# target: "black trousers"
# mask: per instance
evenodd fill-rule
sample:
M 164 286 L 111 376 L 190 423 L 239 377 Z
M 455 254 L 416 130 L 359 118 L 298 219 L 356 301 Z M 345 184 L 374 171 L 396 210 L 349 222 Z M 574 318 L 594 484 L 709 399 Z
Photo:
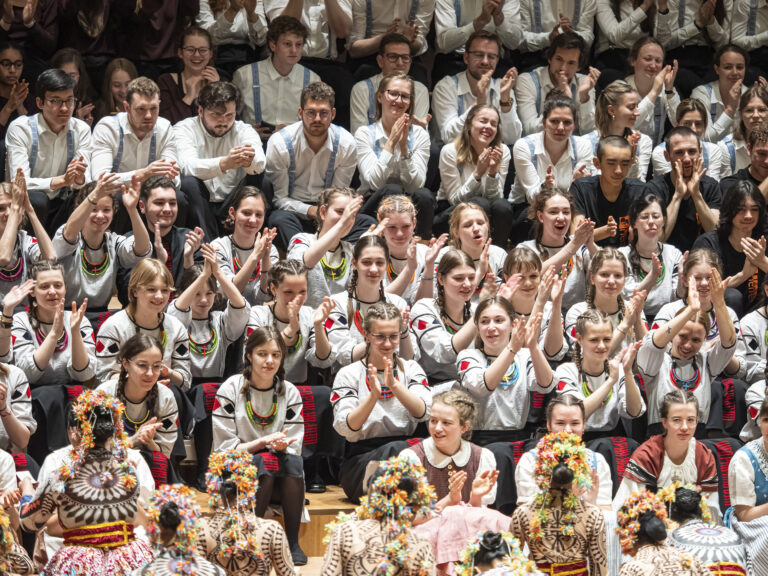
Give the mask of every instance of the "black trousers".
M 28 192 L 31 204 L 40 221 L 45 228 L 48 235 L 52 238 L 59 227 L 66 223 L 67 219 L 74 209 L 74 201 L 77 191 L 71 188 L 67 187 L 58 190 L 57 196 L 51 198 L 44 192 L 40 190 L 31 190 Z
M 361 209 L 361 213 L 375 217 L 377 211 L 380 203 L 385 197 L 393 195 L 403 195 L 411 198 L 416 208 L 417 214 L 417 220 L 415 234 L 425 240 L 429 240 L 432 236 L 432 225 L 434 217 L 435 205 L 435 196 L 428 188 L 420 188 L 410 193 L 406 192 L 402 184 L 396 183 L 388 183 L 367 197 Z

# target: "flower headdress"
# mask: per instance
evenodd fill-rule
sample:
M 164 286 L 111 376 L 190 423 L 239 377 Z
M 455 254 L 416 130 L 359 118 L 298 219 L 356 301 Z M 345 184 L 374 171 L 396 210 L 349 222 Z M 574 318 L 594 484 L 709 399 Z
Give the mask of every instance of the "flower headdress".
M 677 494 L 677 490 L 681 487 L 692 491 L 696 491 L 696 488 L 692 484 L 682 485 L 680 481 L 677 481 L 672 484 L 664 488 L 660 489 L 657 493 L 658 497 L 669 506 L 675 502 Z M 707 500 L 702 494 L 701 496 L 699 505 L 702 519 L 705 523 L 712 523 L 712 518 L 707 504 Z
M 71 409 L 74 415 L 79 430 L 80 438 L 78 447 L 72 449 L 72 459 L 71 463 L 64 462 L 59 469 L 59 480 L 56 485 L 57 491 L 64 493 L 68 480 L 76 475 L 77 471 L 84 461 L 87 454 L 95 446 L 93 429 L 96 419 L 95 409 L 99 407 L 109 410 L 112 415 L 114 429 L 113 461 L 119 463 L 120 468 L 124 470 L 121 480 L 127 490 L 133 489 L 137 483 L 136 475 L 127 457 L 127 437 L 124 430 L 123 419 L 125 407 L 117 398 L 101 390 L 84 390 L 78 397 Z M 112 479 L 104 477 L 103 482 L 107 483 Z M 104 476 L 111 476 L 112 472 L 104 472 Z
M 2 535 L 0 538 L 0 570 L 10 571 L 12 567 L 11 563 L 8 557 L 12 549 L 14 541 L 12 535 L 13 529 L 11 526 L 10 518 L 4 508 L 0 507 L 0 531 L 2 531 Z
M 194 499 L 194 490 L 184 485 L 172 485 L 166 484 L 157 489 L 152 493 L 148 512 L 149 524 L 147 530 L 150 541 L 157 548 L 161 547 L 159 519 L 163 508 L 170 503 L 176 503 L 181 521 L 176 530 L 176 536 L 172 544 L 164 548 L 177 552 L 181 557 L 183 568 L 179 573 L 194 575 L 196 571 L 196 565 L 194 559 L 198 537 L 196 523 L 200 515 L 200 510 Z
M 209 461 L 209 469 L 206 475 L 207 491 L 210 497 L 209 504 L 213 510 L 222 508 L 227 528 L 219 536 L 219 554 L 221 558 L 230 558 L 237 552 L 247 554 L 258 560 L 262 555 L 255 533 L 255 505 L 258 488 L 258 469 L 252 462 L 252 456 L 245 450 L 231 449 L 211 454 Z M 237 490 L 236 502 L 234 508 L 221 497 L 222 484 L 226 481 L 234 482 Z
M 514 576 L 521 576 L 537 573 L 535 563 L 527 559 L 521 550 L 518 540 L 509 532 L 492 533 L 480 532 L 460 554 L 459 563 L 455 566 L 457 576 L 474 576 L 474 563 L 476 555 L 481 547 L 490 545 L 497 548 L 500 543 L 495 540 L 497 536 L 506 546 L 507 554 L 503 560 L 503 566 L 505 570 L 505 575 Z M 488 542 L 489 538 L 488 533 L 492 541 Z
M 543 536 L 542 528 L 548 520 L 549 510 L 552 500 L 550 489 L 552 472 L 561 461 L 573 472 L 575 485 L 588 490 L 591 486 L 591 468 L 588 462 L 587 452 L 581 438 L 577 435 L 565 432 L 549 433 L 539 441 L 537 448 L 538 458 L 535 470 L 536 483 L 539 491 L 534 501 L 537 511 L 530 525 L 530 536 L 532 540 L 540 540 Z M 562 535 L 569 536 L 574 535 L 574 524 L 576 520 L 576 509 L 580 499 L 568 490 L 563 496 L 562 506 L 565 513 L 562 518 L 560 531 Z
M 652 512 L 667 525 L 669 525 L 666 508 L 663 501 L 658 495 L 648 491 L 633 492 L 618 511 L 617 518 L 618 525 L 615 529 L 618 534 L 623 553 L 627 554 L 635 547 L 640 529 L 640 516 L 647 512 Z

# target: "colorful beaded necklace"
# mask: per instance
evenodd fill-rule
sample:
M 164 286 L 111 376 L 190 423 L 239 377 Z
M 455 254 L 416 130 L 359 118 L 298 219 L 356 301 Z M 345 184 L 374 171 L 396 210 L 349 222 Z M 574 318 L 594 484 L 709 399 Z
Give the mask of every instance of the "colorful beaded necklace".
M 111 261 L 110 260 L 109 251 L 105 249 L 104 254 L 100 262 L 94 263 L 88 260 L 85 251 L 85 247 L 80 249 L 80 263 L 82 271 L 87 275 L 95 278 L 101 276 L 109 269 Z
M 662 270 L 660 276 L 656 281 L 656 285 L 660 284 L 664 280 L 666 272 L 666 265 L 662 257 L 663 248 L 659 245 L 658 252 L 658 257 L 661 262 L 662 266 Z M 640 269 L 641 271 L 638 275 L 639 280 L 643 280 L 652 270 L 646 270 L 640 263 Z
M 341 262 L 336 266 L 332 266 L 326 261 L 327 253 L 325 254 L 321 260 L 321 267 L 326 278 L 332 281 L 338 280 L 344 277 L 347 271 L 348 263 L 345 255 L 342 255 Z
M 456 334 L 464 325 L 464 324 L 457 325 L 453 324 L 450 318 L 446 314 L 442 316 L 445 326 L 447 332 L 452 335 Z
M 230 240 L 232 253 L 232 261 L 235 274 L 236 276 L 243 267 L 236 252 L 237 247 L 232 236 L 229 237 Z M 253 282 L 259 278 L 261 270 L 261 262 L 259 261 L 253 275 L 249 280 L 249 284 Z
M 701 373 L 694 357 L 692 364 L 694 371 L 694 375 L 688 379 L 683 379 L 676 374 L 677 364 L 675 360 L 672 361 L 672 365 L 670 371 L 670 380 L 675 387 L 686 391 L 695 391 L 701 383 Z
M 380 399 L 390 399 L 394 397 L 394 394 L 390 388 L 383 383 L 380 383 L 381 393 Z M 398 369 L 396 363 L 393 367 L 393 377 L 397 382 L 398 378 Z M 366 371 L 366 385 L 369 392 L 370 392 L 371 388 L 368 375 Z
M 589 384 L 587 376 L 585 373 L 579 372 L 580 379 L 582 384 L 582 392 L 585 398 L 587 398 L 593 394 L 594 390 L 592 390 Z M 612 397 L 613 391 L 613 387 L 603 401 L 601 405 L 604 406 L 609 402 Z
M 390 281 L 391 282 L 395 280 L 398 277 L 399 273 L 395 271 L 393 266 L 391 260 L 387 264 L 387 274 Z M 415 270 L 410 280 L 409 284 L 413 283 L 415 276 Z
M 253 407 L 251 397 L 251 387 L 249 384 L 248 388 L 246 406 L 246 413 L 251 423 L 255 426 L 261 426 L 262 431 L 268 426 L 270 426 L 275 420 L 278 412 L 277 393 L 276 387 L 273 386 L 272 405 L 268 415 L 261 415 L 257 413 Z
M 203 356 L 204 357 L 214 352 L 218 345 L 218 335 L 216 330 L 211 326 L 209 340 L 202 342 L 195 341 L 192 337 L 191 331 L 189 334 L 190 347 L 191 351 L 199 356 Z
M 60 352 L 66 349 L 68 342 L 68 334 L 65 328 L 58 339 L 57 344 L 54 350 L 56 352 Z M 36 331 L 36 338 L 39 345 L 41 345 L 47 335 L 42 331 L 42 327 L 38 327 Z
M 11 267 L 7 268 L 0 268 L 0 281 L 5 282 L 14 282 L 20 279 L 23 273 L 24 267 L 24 263 L 23 258 L 20 254 L 16 261 Z

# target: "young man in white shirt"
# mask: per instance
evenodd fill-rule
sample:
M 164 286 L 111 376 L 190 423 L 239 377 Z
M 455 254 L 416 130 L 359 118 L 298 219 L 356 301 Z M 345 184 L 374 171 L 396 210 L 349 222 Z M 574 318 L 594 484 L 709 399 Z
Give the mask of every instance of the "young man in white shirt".
M 463 57 L 467 67 L 466 71 L 456 75 L 444 78 L 434 87 L 432 105 L 433 113 L 443 144 L 449 143 L 461 132 L 469 109 L 476 104 L 488 104 L 499 109 L 504 143 L 511 146 L 522 134 L 522 127 L 516 108 L 513 89 L 517 80 L 517 69 L 511 68 L 501 80 L 492 78 L 502 50 L 501 39 L 495 34 L 482 30 L 472 34 L 467 42 Z
M 72 117 L 77 101 L 74 95 L 75 81 L 66 73 L 57 69 L 48 69 L 39 76 L 36 84 L 37 96 L 36 102 L 40 112 L 30 116 L 22 116 L 14 120 L 9 127 L 6 136 L 7 162 L 7 173 L 11 178 L 20 167 L 25 175 L 31 203 L 50 236 L 68 219 L 75 191 L 91 179 L 91 137 L 90 128 L 85 122 Z
M 472 33 L 481 30 L 495 32 L 502 40 L 504 47 L 514 50 L 518 50 L 523 38 L 523 30 L 520 23 L 519 1 L 515 0 L 437 0 L 435 9 L 436 53 L 431 76 L 434 85 L 445 76 L 457 74 L 466 68 L 463 59 L 464 46 Z
M 180 168 L 177 163 L 177 154 L 171 126 L 167 119 L 159 117 L 160 92 L 156 83 L 148 78 L 140 76 L 129 83 L 124 104 L 125 111 L 113 116 L 106 116 L 94 127 L 93 144 L 92 172 L 95 178 L 104 173 L 116 173 L 122 183 L 128 185 L 135 176 L 141 183 L 151 176 L 164 176 L 171 179 L 178 185 Z M 130 221 L 125 210 L 120 209 L 115 215 L 112 227 L 115 232 L 124 233 L 130 230 Z M 186 222 L 187 200 L 180 194 L 178 199 L 181 222 Z
M 316 203 L 324 189 L 332 187 L 349 187 L 356 167 L 356 143 L 354 137 L 340 126 L 331 125 L 335 115 L 333 89 L 321 82 L 313 82 L 301 92 L 301 105 L 298 111 L 300 121 L 286 127 L 272 136 L 268 141 L 266 159 L 266 176 L 264 183 L 264 190 L 268 198 L 272 195 L 272 210 L 269 216 L 269 228 L 276 227 L 278 232 L 278 245 L 286 249 L 290 239 L 298 233 L 315 231 Z M 354 242 L 375 220 L 369 216 L 358 214 L 355 226 L 347 239 Z
M 515 87 L 515 91 L 518 103 L 518 113 L 523 126 L 524 135 L 540 132 L 542 124 L 541 109 L 546 96 L 556 88 L 573 99 L 579 109 L 579 135 L 587 134 L 595 129 L 595 93 L 594 88 L 600 73 L 597 69 L 590 67 L 587 75 L 577 73 L 587 52 L 587 48 L 582 38 L 574 32 L 566 32 L 555 37 L 547 52 L 548 65 L 539 67 L 529 72 L 520 75 Z
M 358 128 L 372 124 L 375 120 L 376 106 L 376 92 L 383 77 L 392 74 L 407 74 L 411 63 L 410 45 L 406 37 L 398 33 L 392 33 L 384 36 L 380 43 L 379 52 L 376 59 L 381 72 L 376 75 L 356 83 L 352 89 L 351 102 L 351 130 L 354 134 Z M 421 83 L 414 81 L 416 94 L 413 123 L 427 129 L 429 109 L 429 96 L 428 89 Z
M 296 121 L 296 110 L 300 107 L 299 96 L 304 88 L 312 82 L 320 81 L 318 75 L 298 63 L 301 58 L 303 46 L 308 34 L 306 27 L 297 20 L 289 16 L 279 16 L 271 22 L 268 29 L 267 38 L 271 56 L 265 60 L 245 65 L 235 72 L 232 82 L 240 90 L 241 100 L 238 111 L 241 119 L 253 125 L 264 143 L 275 132 Z
M 218 223 L 224 219 L 232 193 L 242 184 L 260 186 L 260 179 L 256 176 L 264 171 L 265 159 L 259 135 L 249 124 L 235 120 L 240 95 L 236 87 L 229 82 L 215 82 L 204 86 L 198 97 L 198 116 L 181 121 L 173 127 L 177 148 L 184 151 L 180 159 L 182 172 L 181 185 L 190 205 L 190 209 L 203 229 L 208 239 L 219 237 Z
M 309 33 L 303 48 L 303 56 L 300 63 L 318 74 L 322 80 L 333 88 L 336 95 L 336 123 L 349 130 L 349 115 L 350 95 L 355 79 L 344 63 L 339 61 L 336 40 L 347 38 L 352 22 L 352 14 L 350 0 L 264 0 L 264 7 L 267 17 L 270 21 L 279 16 L 290 16 L 301 21 Z

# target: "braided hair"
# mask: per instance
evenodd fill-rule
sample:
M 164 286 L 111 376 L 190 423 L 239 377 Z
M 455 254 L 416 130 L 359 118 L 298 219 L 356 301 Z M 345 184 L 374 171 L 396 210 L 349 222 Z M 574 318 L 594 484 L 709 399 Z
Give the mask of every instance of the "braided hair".
M 447 316 L 445 297 L 445 289 L 441 280 L 443 278 L 454 269 L 460 266 L 467 266 L 475 270 L 476 266 L 471 257 L 461 250 L 456 249 L 452 249 L 445 252 L 441 258 L 437 268 L 437 293 L 436 304 L 441 317 Z M 466 323 L 471 316 L 471 304 L 469 299 L 464 306 L 462 323 Z
M 385 262 L 389 262 L 389 250 L 385 240 L 377 235 L 367 235 L 360 238 L 355 246 L 353 254 L 353 265 L 347 287 L 348 296 L 347 311 L 347 316 L 348 322 L 351 322 L 354 312 L 352 301 L 356 298 L 356 292 L 358 277 L 357 262 L 361 257 L 366 248 L 378 248 L 384 251 Z M 386 296 L 382 279 L 379 284 L 379 298 L 378 302 L 386 302 Z
M 121 346 L 119 357 L 121 362 L 121 366 L 116 391 L 116 396 L 124 405 L 128 402 L 125 391 L 128 379 L 128 376 L 125 364 L 133 359 L 139 354 L 151 349 L 157 349 L 162 353 L 163 352 L 160 344 L 157 339 L 147 335 L 139 333 L 132 336 Z M 150 412 L 150 416 L 158 412 L 159 386 L 156 380 L 153 386 L 148 393 L 145 399 L 148 408 Z
M 38 276 L 41 272 L 58 271 L 64 278 L 63 266 L 54 259 L 40 260 L 32 265 L 30 269 L 30 279 L 37 281 Z M 40 322 L 38 314 L 38 305 L 32 291 L 28 297 L 28 310 L 27 312 L 30 323 L 35 332 L 40 328 Z
M 608 247 L 599 250 L 590 263 L 589 279 L 587 287 L 586 301 L 589 309 L 595 309 L 595 297 L 596 288 L 592 279 L 599 271 L 605 262 L 614 260 L 621 263 L 625 279 L 628 274 L 628 266 L 625 258 L 616 248 Z M 617 300 L 620 322 L 626 316 L 626 308 L 624 300 L 620 291 L 617 296 Z M 632 341 L 633 326 L 627 331 L 627 337 Z
M 630 228 L 632 232 L 630 241 L 629 262 L 632 272 L 637 278 L 646 273 L 642 270 L 640 253 L 637 250 L 638 234 L 635 226 L 641 212 L 654 204 L 658 205 L 662 215 L 663 225 L 666 225 L 666 209 L 664 204 L 660 198 L 654 193 L 648 193 L 636 198 L 631 205 L 628 213 Z M 659 261 L 663 263 L 663 246 L 659 241 L 658 250 L 658 255 Z
M 308 272 L 307 268 L 301 261 L 289 259 L 284 259 L 273 264 L 269 271 L 269 277 L 268 288 L 270 293 L 275 300 L 275 304 L 272 305 L 272 325 L 276 331 L 280 332 L 277 322 L 275 311 L 276 303 L 276 290 L 286 277 L 293 276 L 302 276 L 306 281 Z
M 432 402 L 432 406 L 438 403 L 443 404 L 456 410 L 459 417 L 459 425 L 468 425 L 467 431 L 462 434 L 462 438 L 467 441 L 471 439 L 472 430 L 478 411 L 476 403 L 469 394 L 462 390 L 458 389 L 450 389 L 434 396 Z
M 589 309 L 578 317 L 574 329 L 577 334 L 582 337 L 586 336 L 587 326 L 599 325 L 606 323 L 611 324 L 606 314 L 599 310 L 595 309 Z M 584 381 L 584 377 L 582 373 L 582 351 L 581 346 L 578 341 L 574 339 L 572 354 L 572 359 L 578 370 L 580 381 Z M 609 364 L 607 358 L 604 362 L 603 373 L 609 373 Z
M 386 302 L 378 302 L 374 304 L 369 308 L 364 320 L 364 329 L 366 333 L 370 333 L 373 322 L 397 319 L 401 325 L 399 330 L 402 330 L 402 316 L 400 311 L 393 303 Z M 401 370 L 404 368 L 404 364 L 395 351 L 393 354 L 393 365 Z M 366 349 L 363 361 L 366 366 L 368 365 L 368 359 L 370 352 L 370 343 L 366 337 Z

